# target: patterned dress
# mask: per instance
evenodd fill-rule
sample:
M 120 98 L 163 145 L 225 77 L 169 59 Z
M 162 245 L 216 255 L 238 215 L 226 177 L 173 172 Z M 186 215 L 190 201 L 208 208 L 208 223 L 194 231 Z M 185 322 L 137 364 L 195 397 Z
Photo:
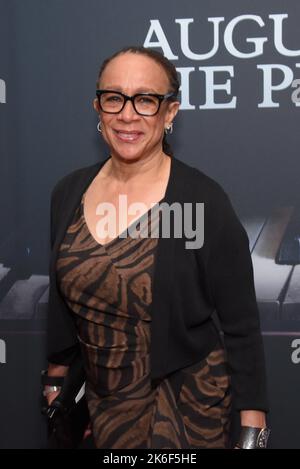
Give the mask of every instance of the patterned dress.
M 227 373 L 224 349 L 219 345 L 203 360 L 180 371 L 182 379 L 178 393 L 174 391 L 171 380 L 167 377 L 154 386 L 150 378 L 150 359 L 151 319 L 148 308 L 151 304 L 156 252 L 158 238 L 149 236 L 158 225 L 160 216 L 159 203 L 136 221 L 139 235 L 123 236 L 125 232 L 103 246 L 97 242 L 88 229 L 83 213 L 84 195 L 61 244 L 57 262 L 57 277 L 61 292 L 70 308 L 75 315 L 79 339 L 86 369 L 86 393 L 95 444 L 97 448 L 113 449 L 154 448 L 159 449 L 204 448 L 227 448 L 231 400 L 229 377 Z

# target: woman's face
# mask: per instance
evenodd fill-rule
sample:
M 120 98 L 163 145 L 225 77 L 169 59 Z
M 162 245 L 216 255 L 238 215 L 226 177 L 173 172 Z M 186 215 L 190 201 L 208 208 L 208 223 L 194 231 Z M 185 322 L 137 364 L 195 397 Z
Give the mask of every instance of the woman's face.
M 136 113 L 131 102 L 127 101 L 122 111 L 117 114 L 109 114 L 102 111 L 99 107 L 98 99 L 94 99 L 94 108 L 100 114 L 102 134 L 110 148 L 111 154 L 125 160 L 132 161 L 148 157 L 162 151 L 162 141 L 165 129 L 173 120 L 178 111 L 179 102 L 163 101 L 157 114 L 153 116 L 143 116 Z M 167 94 L 170 90 L 169 80 L 162 66 L 150 58 L 140 54 L 124 53 L 113 59 L 106 67 L 102 75 L 99 89 L 119 91 L 129 96 L 139 93 L 146 93 Z

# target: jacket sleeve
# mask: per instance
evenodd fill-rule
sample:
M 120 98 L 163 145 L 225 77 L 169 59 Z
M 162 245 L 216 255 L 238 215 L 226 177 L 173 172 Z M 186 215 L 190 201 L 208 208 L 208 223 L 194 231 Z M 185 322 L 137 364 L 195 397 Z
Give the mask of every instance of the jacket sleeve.
M 211 229 L 211 236 L 208 263 L 208 275 L 211 294 L 224 335 L 224 339 L 228 357 L 229 369 L 232 379 L 232 387 L 235 399 L 235 407 L 239 410 L 259 410 L 268 411 L 264 351 L 260 327 L 259 314 L 255 292 L 252 261 L 249 246 L 249 240 L 246 232 L 239 220 L 226 193 L 222 191 L 222 196 L 214 210 L 214 225 Z
M 59 225 L 59 208 L 62 201 L 62 183 L 60 182 L 54 188 L 51 195 L 50 214 L 50 242 L 51 248 L 49 268 L 49 296 L 48 305 L 47 328 L 47 358 L 49 362 L 64 365 L 69 365 L 73 360 L 80 350 L 79 342 L 77 337 L 75 323 L 71 313 L 66 303 L 60 293 L 57 283 L 55 267 L 55 262 L 57 249 L 56 242 L 57 229 Z

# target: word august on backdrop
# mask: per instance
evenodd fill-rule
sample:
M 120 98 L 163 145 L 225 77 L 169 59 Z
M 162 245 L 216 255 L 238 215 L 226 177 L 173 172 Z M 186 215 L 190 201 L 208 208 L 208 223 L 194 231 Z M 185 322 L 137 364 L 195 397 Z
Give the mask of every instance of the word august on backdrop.
M 212 24 L 213 32 L 213 44 L 210 50 L 204 53 L 194 52 L 190 46 L 190 37 L 197 27 L 194 23 L 192 32 L 190 27 L 194 22 L 194 18 L 174 19 L 179 26 L 181 51 L 185 58 L 195 62 L 210 60 L 220 51 L 221 26 L 224 31 L 223 40 L 225 49 L 232 57 L 244 60 L 256 58 L 264 54 L 266 44 L 272 41 L 274 49 L 274 55 L 278 54 L 282 57 L 300 57 L 300 50 L 292 50 L 285 46 L 282 36 L 287 37 L 291 30 L 288 20 L 288 14 L 282 14 L 269 14 L 268 19 L 271 24 L 266 24 L 261 16 L 250 14 L 246 14 L 235 17 L 229 21 L 227 25 L 221 24 L 225 22 L 225 17 L 215 17 L 207 18 L 208 22 Z M 203 73 L 205 78 L 205 102 L 199 106 L 199 109 L 235 109 L 237 105 L 237 96 L 232 95 L 231 87 L 232 81 L 235 76 L 235 67 L 231 65 L 212 65 L 196 67 L 192 66 L 176 67 L 181 77 L 181 110 L 193 110 L 197 107 L 190 102 L 190 82 L 194 72 L 199 71 Z M 291 87 L 300 89 L 300 83 L 295 78 L 293 69 L 286 64 L 276 63 L 261 64 L 255 63 L 262 77 L 262 100 L 256 105 L 260 108 L 275 108 L 281 106 L 276 100 L 277 92 Z M 165 56 L 171 60 L 176 61 L 180 58 L 173 52 L 179 49 L 168 40 L 167 35 L 159 19 L 152 19 L 144 43 L 144 47 L 161 48 Z M 266 27 L 268 32 L 272 31 L 272 38 L 265 35 L 254 37 L 244 37 L 242 31 L 247 27 L 252 31 L 255 27 L 259 30 Z M 298 95 L 296 90 L 291 92 L 291 101 L 296 107 L 300 107 L 300 99 L 294 98 Z M 241 39 L 252 46 L 246 46 L 247 51 L 242 51 L 237 44 Z M 300 58 L 298 63 L 293 64 L 294 69 L 300 68 Z M 220 91 L 223 96 L 223 100 L 220 99 Z M 297 29 L 296 33 L 300 37 Z

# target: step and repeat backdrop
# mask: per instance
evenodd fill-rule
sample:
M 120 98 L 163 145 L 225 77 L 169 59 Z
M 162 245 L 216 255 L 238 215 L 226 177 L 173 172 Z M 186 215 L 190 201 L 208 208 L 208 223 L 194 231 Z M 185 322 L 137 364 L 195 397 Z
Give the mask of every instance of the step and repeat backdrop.
M 94 163 L 107 157 L 107 151 L 97 132 L 97 116 L 92 107 L 98 70 L 104 58 L 125 45 L 142 45 L 162 51 L 176 66 L 181 80 L 180 98 L 181 106 L 170 141 L 177 158 L 197 167 L 216 180 L 224 187 L 248 233 L 255 275 L 255 282 L 265 346 L 271 409 L 269 422 L 272 428 L 271 448 L 300 448 L 299 420 L 300 416 L 300 198 L 299 184 L 300 164 L 299 152 L 300 134 L 300 4 L 294 0 L 190 1 L 173 0 L 142 2 L 135 0 L 107 2 L 99 0 L 0 0 L 0 368 L 0 448 L 43 448 L 46 444 L 46 427 L 40 412 L 40 370 L 45 367 L 45 334 L 48 296 L 49 228 L 49 207 L 50 193 L 57 180 L 74 169 Z

